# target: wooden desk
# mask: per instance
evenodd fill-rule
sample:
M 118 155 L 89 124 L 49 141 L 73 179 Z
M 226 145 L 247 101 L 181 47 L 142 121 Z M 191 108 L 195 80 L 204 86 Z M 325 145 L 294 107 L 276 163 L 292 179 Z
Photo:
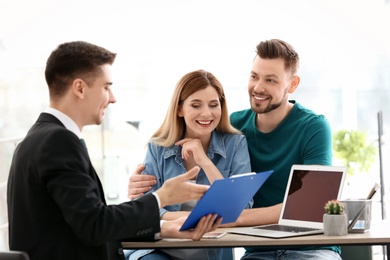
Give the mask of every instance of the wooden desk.
M 165 239 L 155 242 L 122 242 L 123 248 L 128 249 L 168 248 L 196 248 L 219 247 L 260 247 L 264 246 L 271 247 L 294 246 L 321 245 L 387 245 L 387 259 L 390 259 L 390 221 L 382 221 L 371 226 L 370 230 L 365 233 L 355 233 L 344 236 L 333 236 L 315 235 L 296 237 L 292 238 L 274 239 L 251 236 L 241 235 L 228 233 L 227 235 L 219 239 L 203 239 L 199 241 L 194 241 L 186 239 Z M 222 228 L 217 230 L 228 232 L 232 228 Z

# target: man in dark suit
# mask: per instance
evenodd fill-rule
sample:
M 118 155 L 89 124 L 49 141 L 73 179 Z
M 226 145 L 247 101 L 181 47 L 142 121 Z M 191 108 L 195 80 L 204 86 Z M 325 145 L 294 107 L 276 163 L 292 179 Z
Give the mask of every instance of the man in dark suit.
M 179 177 L 167 182 L 163 187 L 152 194 L 148 194 L 136 200 L 116 205 L 107 205 L 100 181 L 91 163 L 86 146 L 81 138 L 84 125 L 101 124 L 105 111 L 109 104 L 117 102 L 111 90 L 112 81 L 111 70 L 116 54 L 96 45 L 84 42 L 70 42 L 59 45 L 51 54 L 47 61 L 45 74 L 50 96 L 50 107 L 44 111 L 15 150 L 9 176 L 7 194 L 9 225 L 9 249 L 27 252 L 31 259 L 124 259 L 120 241 L 127 240 L 141 240 L 149 241 L 163 237 L 191 238 L 198 241 L 204 233 L 215 229 L 221 221 L 216 219 L 216 215 L 204 216 L 194 231 L 178 232 L 183 219 L 162 223 L 160 228 L 159 207 L 183 202 L 200 198 L 208 187 L 189 183 L 185 181 L 192 178 L 198 173 L 198 167 Z

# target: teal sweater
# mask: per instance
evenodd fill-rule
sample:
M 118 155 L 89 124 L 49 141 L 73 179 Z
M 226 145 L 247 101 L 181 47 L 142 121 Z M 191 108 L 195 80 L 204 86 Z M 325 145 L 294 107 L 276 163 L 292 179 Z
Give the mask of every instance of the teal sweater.
M 254 208 L 271 206 L 282 202 L 284 195 L 291 167 L 294 164 L 303 164 L 332 165 L 332 136 L 330 127 L 326 118 L 322 115 L 318 115 L 302 106 L 294 101 L 289 101 L 294 104 L 291 111 L 281 123 L 272 131 L 268 133 L 263 133 L 258 130 L 255 125 L 256 113 L 249 109 L 239 111 L 232 113 L 230 117 L 232 125 L 241 131 L 246 136 L 250 157 L 252 171 L 257 172 L 271 170 L 275 171 L 268 179 L 254 196 Z M 340 253 L 340 247 L 325 247 L 339 253 Z M 247 251 L 259 251 L 268 249 L 256 248 L 247 248 Z M 302 249 L 313 249 L 312 248 L 300 248 Z

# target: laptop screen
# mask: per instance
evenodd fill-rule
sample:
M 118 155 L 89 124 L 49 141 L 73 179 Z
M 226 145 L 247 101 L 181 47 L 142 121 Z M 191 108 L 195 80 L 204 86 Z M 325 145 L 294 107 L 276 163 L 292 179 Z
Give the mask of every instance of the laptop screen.
M 332 199 L 338 199 L 338 194 L 342 184 L 343 172 L 342 170 L 338 171 L 330 171 L 294 169 L 286 201 L 282 219 L 292 220 L 322 222 L 323 214 L 325 213 L 324 206 L 326 202 Z

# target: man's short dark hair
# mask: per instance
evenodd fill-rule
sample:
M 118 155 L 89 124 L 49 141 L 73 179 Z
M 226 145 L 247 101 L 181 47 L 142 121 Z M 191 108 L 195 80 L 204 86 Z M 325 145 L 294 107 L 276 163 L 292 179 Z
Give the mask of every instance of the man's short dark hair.
M 270 39 L 272 40 L 263 41 L 258 44 L 256 48 L 256 52 L 258 56 L 264 59 L 270 59 L 283 58 L 285 65 L 285 69 L 286 71 L 290 70 L 293 75 L 297 73 L 299 66 L 299 55 L 292 46 L 288 43 L 282 40 L 276 39 Z
M 46 81 L 49 87 L 50 95 L 50 99 L 60 96 L 64 94 L 69 84 L 76 78 L 80 78 L 89 83 L 93 83 L 93 81 L 101 72 L 101 66 L 107 64 L 112 65 L 116 57 L 116 53 L 113 53 L 99 46 L 83 41 L 75 41 L 61 44 L 53 51 L 47 60 L 45 74 Z

